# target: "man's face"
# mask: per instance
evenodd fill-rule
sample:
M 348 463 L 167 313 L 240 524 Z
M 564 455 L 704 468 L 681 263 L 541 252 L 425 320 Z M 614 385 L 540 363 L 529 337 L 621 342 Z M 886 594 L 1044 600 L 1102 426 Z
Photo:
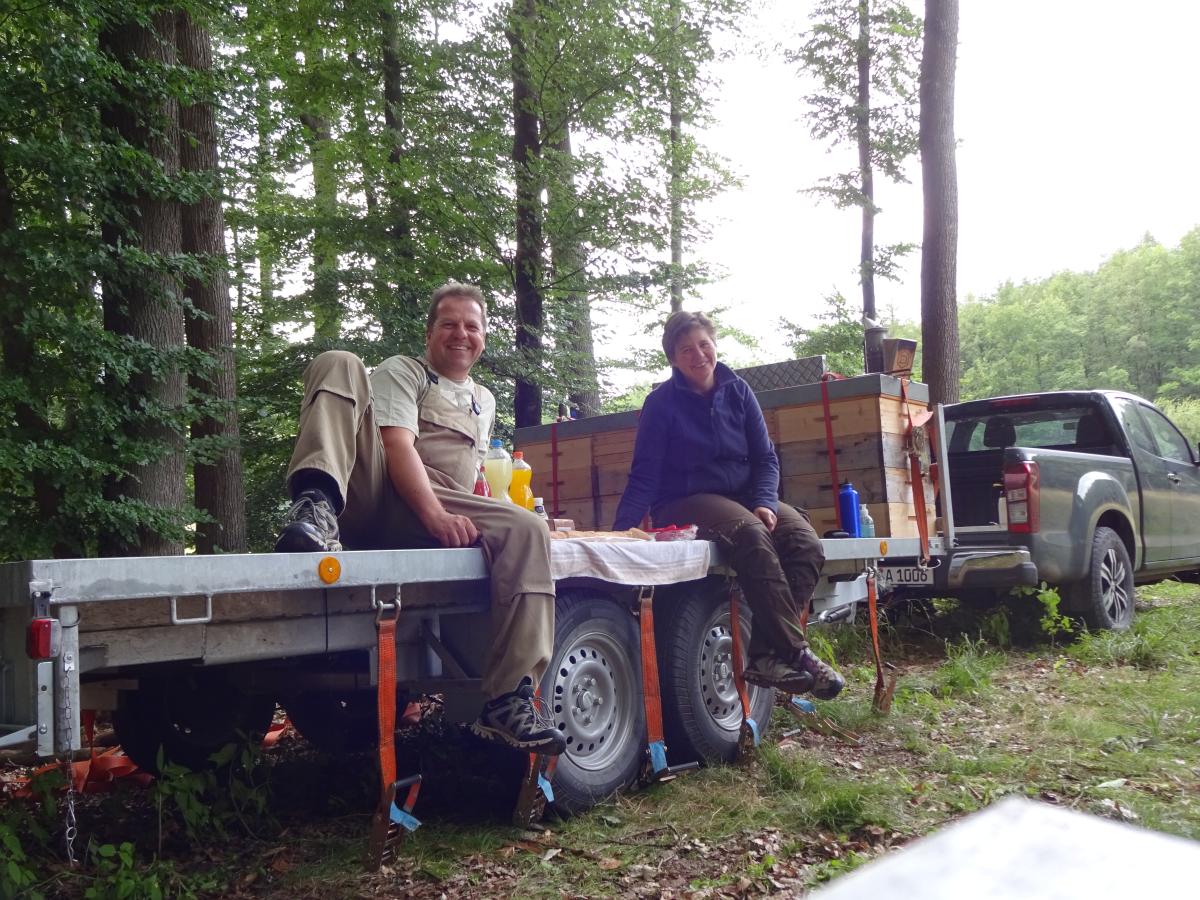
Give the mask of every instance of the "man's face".
M 426 356 L 433 369 L 439 373 L 454 380 L 464 380 L 469 374 L 470 370 L 484 350 L 485 336 L 482 314 L 478 304 L 470 298 L 451 295 L 440 300 L 435 319 L 427 335 Z

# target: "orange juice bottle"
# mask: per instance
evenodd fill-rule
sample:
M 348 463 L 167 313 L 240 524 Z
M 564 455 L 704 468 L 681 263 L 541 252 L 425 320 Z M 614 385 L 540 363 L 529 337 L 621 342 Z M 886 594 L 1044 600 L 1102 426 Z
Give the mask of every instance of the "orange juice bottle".
M 513 503 L 532 511 L 534 507 L 534 496 L 531 488 L 532 470 L 529 464 L 524 461 L 522 450 L 513 452 L 511 483 L 509 489 L 509 496 Z

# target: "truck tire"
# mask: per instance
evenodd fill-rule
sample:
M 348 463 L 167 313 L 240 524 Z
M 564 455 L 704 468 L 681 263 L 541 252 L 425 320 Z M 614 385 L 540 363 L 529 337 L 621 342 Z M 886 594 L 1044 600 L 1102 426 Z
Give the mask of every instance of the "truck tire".
M 597 593 L 567 590 L 559 593 L 556 602 L 555 650 L 540 687 L 557 727 L 566 735 L 567 749 L 558 759 L 551 781 L 557 810 L 567 815 L 583 812 L 601 800 L 632 784 L 638 777 L 646 747 L 646 730 L 641 688 L 641 669 L 638 637 L 633 616 L 624 606 Z
M 154 773 L 158 771 L 157 758 L 161 746 L 165 760 L 199 771 L 212 765 L 210 757 L 229 743 L 260 742 L 271 724 L 275 708 L 274 700 L 266 696 L 246 693 L 225 673 L 199 670 L 185 673 L 163 673 L 140 677 L 138 690 L 120 692 L 113 722 L 116 735 L 124 752 L 142 769 Z
M 348 691 L 340 694 L 316 691 L 305 691 L 283 699 L 283 704 L 291 722 L 307 741 L 320 750 L 335 755 L 364 751 L 376 746 L 378 739 L 378 714 L 376 693 L 372 691 Z M 407 701 L 406 695 L 400 691 L 397 698 L 397 720 Z
M 1069 607 L 1079 613 L 1089 628 L 1097 630 L 1125 630 L 1131 625 L 1134 611 L 1134 589 L 1133 568 L 1126 548 L 1118 533 L 1106 527 L 1098 527 L 1093 537 L 1088 575 L 1067 587 Z
M 703 582 L 657 608 L 655 619 L 664 715 L 664 731 L 672 763 L 695 761 L 710 763 L 731 761 L 736 757 L 743 712 L 733 676 L 732 635 L 730 628 L 728 589 L 724 581 Z M 774 690 L 747 685 L 752 717 L 759 726 L 760 734 L 766 733 L 774 703 Z M 747 603 L 740 603 L 739 610 L 743 649 L 748 646 L 752 614 Z

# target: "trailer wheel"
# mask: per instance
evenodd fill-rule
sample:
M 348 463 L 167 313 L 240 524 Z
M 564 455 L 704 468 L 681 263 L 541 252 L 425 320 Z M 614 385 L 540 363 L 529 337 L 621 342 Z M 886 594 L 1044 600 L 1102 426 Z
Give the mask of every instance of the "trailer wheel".
M 673 598 L 656 612 L 655 620 L 662 686 L 665 733 L 671 758 L 678 762 L 696 760 L 713 763 L 735 759 L 743 714 L 733 674 L 733 644 L 730 626 L 728 589 L 723 582 L 706 582 Z M 752 716 L 764 735 L 768 727 L 774 702 L 774 690 L 747 685 Z M 751 619 L 748 604 L 738 605 L 743 648 L 748 647 Z
M 245 693 L 225 673 L 198 671 L 181 674 L 173 673 L 152 674 L 140 677 L 137 691 L 121 691 L 114 717 L 114 731 L 125 753 L 141 768 L 150 772 L 157 772 L 157 757 L 160 746 L 166 760 L 198 771 L 211 765 L 210 757 L 229 743 L 260 742 L 270 726 L 275 708 L 274 700 L 265 696 Z
M 552 778 L 556 809 L 566 814 L 579 813 L 634 782 L 639 773 L 645 745 L 645 729 L 637 635 L 632 615 L 621 605 L 599 594 L 564 590 L 556 599 L 555 652 L 542 680 L 541 691 L 557 726 L 566 735 L 567 749 L 558 759 Z
M 378 740 L 378 718 L 377 699 L 374 691 L 348 691 L 340 694 L 331 692 L 305 691 L 283 699 L 283 705 L 292 723 L 306 740 L 320 750 L 335 755 L 363 751 L 375 746 Z M 398 713 L 407 703 L 407 697 L 401 691 L 397 698 Z
M 1124 631 L 1132 624 L 1134 610 L 1134 589 L 1133 568 L 1124 542 L 1116 532 L 1106 527 L 1098 527 L 1093 538 L 1088 575 L 1067 587 L 1069 606 L 1080 614 L 1090 629 Z

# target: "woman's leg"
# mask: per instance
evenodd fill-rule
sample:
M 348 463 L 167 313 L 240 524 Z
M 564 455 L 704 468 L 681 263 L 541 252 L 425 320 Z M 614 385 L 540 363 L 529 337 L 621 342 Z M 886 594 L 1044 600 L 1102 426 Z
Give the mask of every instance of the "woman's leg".
M 748 652 L 750 662 L 770 654 L 788 662 L 808 647 L 799 629 L 799 611 L 770 531 L 750 510 L 733 500 L 719 495 L 697 494 L 663 504 L 654 511 L 655 524 L 696 524 L 700 531 L 700 537 L 712 540 L 728 552 L 743 593 L 753 612 L 753 626 Z
M 777 516 L 778 520 L 772 538 L 797 607 L 801 612 L 810 605 L 823 566 L 824 552 L 822 545 L 806 514 L 780 501 Z

